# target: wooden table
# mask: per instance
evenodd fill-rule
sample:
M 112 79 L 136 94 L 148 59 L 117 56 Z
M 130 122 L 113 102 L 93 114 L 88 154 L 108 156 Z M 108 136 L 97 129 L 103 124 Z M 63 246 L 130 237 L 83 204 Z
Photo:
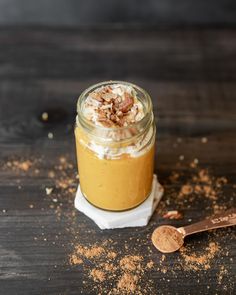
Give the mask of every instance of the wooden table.
M 191 257 L 207 256 L 208 263 L 196 264 L 186 261 L 186 255 L 175 253 L 164 257 L 151 245 L 150 236 L 156 225 L 167 223 L 178 226 L 197 221 L 225 208 L 235 207 L 236 151 L 236 31 L 232 29 L 195 29 L 145 29 L 137 28 L 69 29 L 2 27 L 0 31 L 0 153 L 1 157 L 0 184 L 0 294 L 95 294 L 99 293 L 104 294 L 116 287 L 117 277 L 98 284 L 89 277 L 90 268 L 98 263 L 85 258 L 83 264 L 72 265 L 68 262 L 77 244 L 90 247 L 95 244 L 101 245 L 107 240 L 108 246 L 119 254 L 113 262 L 118 265 L 120 259 L 126 255 L 141 255 L 143 263 L 153 260 L 154 266 L 141 274 L 138 284 L 145 294 L 235 294 L 236 252 L 236 236 L 235 228 L 222 229 L 208 233 L 199 234 L 187 239 L 186 252 Z M 165 188 L 165 196 L 147 227 L 100 231 L 93 222 L 73 208 L 74 192 L 77 186 L 75 150 L 73 130 L 77 96 L 89 85 L 106 79 L 119 79 L 133 82 L 148 90 L 152 96 L 158 131 L 155 171 Z M 184 184 L 196 185 L 194 178 L 203 169 L 209 169 L 210 177 L 215 186 L 218 177 L 226 177 L 228 181 L 217 188 L 217 197 L 195 192 L 182 196 L 180 192 Z M 174 220 L 163 217 L 168 210 L 177 210 L 183 214 L 183 218 Z M 217 253 L 209 254 L 210 242 L 219 247 Z M 44 112 L 48 113 L 48 120 L 41 120 Z

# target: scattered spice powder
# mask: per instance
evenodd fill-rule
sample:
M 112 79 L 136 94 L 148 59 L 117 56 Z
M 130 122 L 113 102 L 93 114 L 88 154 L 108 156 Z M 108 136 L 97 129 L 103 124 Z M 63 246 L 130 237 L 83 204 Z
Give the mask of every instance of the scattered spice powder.
M 147 263 L 147 268 L 149 269 L 153 268 L 154 264 L 154 262 L 152 260 Z
M 83 260 L 75 254 L 72 254 L 70 257 L 70 264 L 73 265 L 82 264 L 83 262 Z
M 105 274 L 102 270 L 94 268 L 94 269 L 91 270 L 90 275 L 96 283 L 97 282 L 103 282 L 105 279 Z
M 201 196 L 202 197 L 212 202 L 211 206 L 214 214 L 219 213 L 220 210 L 225 210 L 227 206 L 218 204 L 218 197 L 221 193 L 222 186 L 227 183 L 227 179 L 224 177 L 220 177 L 216 178 L 216 177 L 210 175 L 209 171 L 205 169 L 200 169 L 194 168 L 194 172 L 190 180 L 186 183 L 181 186 L 179 193 L 175 202 L 182 206 L 185 204 L 180 202 L 181 199 L 187 198 L 188 203 L 192 202 Z M 172 181 L 172 176 L 170 176 L 170 181 Z M 174 190 L 172 194 L 176 193 Z
M 104 253 L 104 248 L 103 248 L 99 246 L 93 246 L 89 248 L 90 247 L 84 247 L 80 245 L 79 245 L 75 248 L 75 252 L 78 256 L 79 255 L 86 257 L 88 259 L 89 259 L 100 256 L 101 255 Z
M 145 262 L 142 256 L 138 255 L 126 255 L 124 256 L 120 253 L 118 253 L 108 247 L 106 242 L 103 242 L 101 246 L 93 245 L 89 247 L 85 247 L 78 244 L 69 258 L 69 263 L 73 265 L 77 264 L 77 259 L 79 264 L 83 263 L 85 271 L 88 271 L 88 276 L 97 284 L 93 286 L 98 293 L 102 291 L 102 294 L 128 294 L 132 293 L 139 294 L 148 294 L 152 287 L 148 286 L 145 291 L 141 286 L 140 283 L 146 271 L 151 270 L 154 266 L 153 261 Z M 109 287 L 108 281 L 112 283 L 113 287 Z M 105 281 L 106 285 L 99 285 Z
M 163 274 L 166 274 L 168 270 L 167 267 L 163 266 L 160 270 Z
M 75 244 L 78 239 L 78 228 L 76 220 L 76 211 L 63 210 L 63 201 L 68 195 L 67 202 L 73 206 L 74 195 L 77 185 L 74 166 L 70 162 L 67 156 L 63 156 L 59 158 L 59 163 L 48 172 L 48 179 L 51 184 L 47 183 L 48 188 L 54 188 L 47 196 L 49 203 L 49 208 L 53 208 L 58 219 L 63 218 L 67 220 L 68 224 L 68 233 L 73 235 L 74 252 L 69 256 L 69 261 L 70 265 L 83 267 L 84 270 L 94 283 L 91 286 L 97 294 L 128 294 L 132 293 L 137 294 L 153 294 L 152 286 L 152 282 L 146 280 L 147 272 L 154 268 L 164 274 L 175 269 L 182 267 L 184 271 L 195 271 L 208 270 L 217 254 L 221 251 L 218 243 L 214 241 L 210 243 L 200 254 L 188 247 L 182 247 L 179 253 L 179 265 L 168 267 L 169 262 L 165 255 L 162 255 L 157 267 L 152 260 L 145 262 L 142 256 L 127 254 L 133 251 L 129 246 L 125 247 L 125 253 L 115 251 L 111 246 L 113 242 L 109 242 L 109 248 L 103 244 L 99 247 L 97 244 L 88 246 Z M 176 184 L 182 180 L 182 172 L 173 172 L 169 179 L 175 184 L 172 188 L 172 193 L 164 200 L 160 204 L 158 210 L 163 217 L 163 210 L 168 211 L 165 206 L 170 205 L 173 200 L 176 207 L 181 205 L 181 209 L 186 210 L 185 201 L 187 200 L 186 206 L 192 203 L 192 201 L 201 198 L 206 199 L 210 204 L 206 210 L 213 210 L 214 214 L 227 208 L 227 204 L 219 204 L 218 197 L 222 191 L 222 186 L 228 183 L 226 177 L 214 177 L 205 169 L 198 170 L 197 166 L 193 166 L 194 171 L 191 179 L 184 184 L 179 193 L 176 188 Z M 27 159 L 15 160 L 4 162 L 3 168 L 12 170 L 18 173 L 26 173 L 32 175 L 38 175 L 42 167 L 38 167 L 31 169 L 34 165 L 36 161 Z M 220 266 L 219 272 L 217 276 L 217 281 L 220 285 L 223 279 L 229 272 L 224 266 Z M 43 234 L 38 237 L 34 237 L 34 240 L 50 241 Z M 54 245 L 59 242 L 61 234 L 59 231 L 55 236 Z M 144 289 L 141 281 L 145 279 L 145 287 Z M 129 257 L 140 257 L 134 259 Z M 31 203 L 28 207 L 33 207 Z M 216 237 L 220 242 L 220 237 Z M 56 203 L 52 200 L 57 199 Z M 4 208 L 3 212 L 7 212 Z
M 117 255 L 118 254 L 112 251 L 110 252 L 108 252 L 107 256 L 109 259 L 113 259 L 116 258 Z
M 113 272 L 117 270 L 117 269 L 116 265 L 115 267 L 113 263 L 103 263 L 105 264 L 101 263 L 101 267 L 107 272 Z
M 220 250 L 219 245 L 215 242 L 210 242 L 208 246 L 206 248 L 203 254 L 197 255 L 196 253 L 192 253 L 185 247 L 180 248 L 180 253 L 183 258 L 185 263 L 184 268 L 189 270 L 193 270 L 195 271 L 204 269 L 206 270 L 210 268 L 210 264 L 212 260 L 215 256 Z
M 157 209 L 158 214 L 164 217 L 163 212 L 168 211 L 167 208 L 171 205 L 175 204 L 176 208 L 180 208 L 185 211 L 192 207 L 191 204 L 195 206 L 200 200 L 206 204 L 205 209 L 208 216 L 227 209 L 232 202 L 232 199 L 227 203 L 222 195 L 224 190 L 224 185 L 228 183 L 227 177 L 215 177 L 206 169 L 202 169 L 196 165 L 190 165 L 192 173 L 189 176 L 189 170 L 187 170 L 188 174 L 185 175 L 185 171 L 172 172 L 169 178 L 171 185 L 166 186 L 166 194 L 169 198 L 164 199 L 159 205 Z M 195 251 L 188 246 L 181 248 L 179 261 L 179 265 L 175 265 L 174 269 L 182 269 L 187 272 L 190 270 L 199 272 L 208 270 L 211 266 L 211 264 L 220 251 L 220 246 L 219 244 L 221 235 L 216 235 L 214 231 L 211 234 L 216 240 L 212 242 L 199 253 Z M 161 265 L 162 261 L 157 269 L 163 273 L 167 271 L 173 271 L 173 269 L 169 269 L 167 265 Z M 180 182 L 181 186 L 179 192 L 175 189 Z M 177 165 L 178 169 L 180 169 L 182 165 Z M 181 183 L 183 179 L 186 183 Z M 232 238 L 232 232 L 229 237 Z M 190 218 L 188 221 L 193 222 Z M 224 204 L 220 203 L 224 200 Z M 219 273 L 219 278 L 221 277 Z
M 218 284 L 221 284 L 224 277 L 228 274 L 228 270 L 226 269 L 224 265 L 223 264 L 220 268 L 220 271 L 217 277 L 217 280 Z
M 124 290 L 130 292 L 135 292 L 137 288 L 137 283 L 139 279 L 137 275 L 135 275 L 128 273 L 124 273 L 119 280 L 117 284 L 117 288 L 124 291 Z
M 191 194 L 193 191 L 193 189 L 191 185 L 187 184 L 185 185 L 183 185 L 180 192 L 180 196 L 183 196 Z
M 53 171 L 49 171 L 48 173 L 48 177 L 51 178 L 55 178 L 55 172 Z
M 199 161 L 196 157 L 190 164 L 191 169 L 192 168 L 196 168 L 199 162 Z
M 200 183 L 201 182 L 203 182 L 211 184 L 212 181 L 211 181 L 208 171 L 204 169 L 201 169 L 198 174 L 199 176 Z
M 7 161 L 6 166 L 14 171 L 20 170 L 26 172 L 29 170 L 33 163 L 31 162 L 33 161 L 27 160 L 20 161 L 16 160 L 12 160 L 14 161 Z
M 166 257 L 164 254 L 161 256 L 161 260 L 162 262 L 165 261 Z
M 172 172 L 170 176 L 171 177 L 169 177 L 171 182 L 176 182 L 179 178 L 180 177 L 179 173 L 175 172 Z
M 141 268 L 140 261 L 142 261 L 142 257 L 140 256 L 132 256 L 128 255 L 130 256 L 126 256 L 120 260 L 120 265 L 123 270 L 133 271 L 137 269 L 139 269 Z

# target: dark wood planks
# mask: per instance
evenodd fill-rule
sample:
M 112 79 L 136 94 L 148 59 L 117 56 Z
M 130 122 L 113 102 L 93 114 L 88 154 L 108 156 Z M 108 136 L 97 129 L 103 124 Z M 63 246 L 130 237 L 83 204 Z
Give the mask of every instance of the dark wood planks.
M 135 248 L 138 243 L 137 234 L 142 244 L 139 249 L 141 254 L 145 256 L 146 247 L 151 246 L 148 238 L 157 224 L 167 222 L 156 213 L 148 226 L 141 229 L 128 229 L 102 232 L 91 221 L 81 214 L 77 214 L 75 222 L 69 219 L 70 213 L 74 212 L 72 198 L 62 198 L 62 218 L 58 219 L 45 193 L 45 187 L 53 184 L 46 173 L 57 163 L 59 156 L 67 154 L 70 161 L 76 165 L 74 147 L 73 129 L 76 100 L 79 93 L 90 84 L 106 79 L 119 79 L 132 81 L 148 90 L 152 96 L 158 129 L 157 149 L 155 170 L 166 187 L 167 195 L 173 187 L 168 178 L 172 171 L 176 170 L 184 174 L 182 182 L 177 183 L 174 189 L 178 192 L 181 185 L 192 176 L 188 163 L 195 158 L 199 159 L 201 167 L 210 169 L 215 176 L 227 176 L 229 181 L 219 202 L 229 207 L 235 205 L 235 190 L 236 140 L 235 136 L 236 126 L 236 42 L 236 31 L 223 29 L 153 30 L 130 30 L 114 29 L 92 30 L 86 29 L 0 28 L 0 145 L 1 165 L 11 158 L 42 158 L 39 175 L 28 173 L 17 173 L 2 168 L 0 172 L 0 285 L 2 294 L 89 294 L 89 289 L 82 284 L 86 274 L 81 267 L 72 267 L 68 265 L 68 256 L 73 248 L 74 232 L 79 232 L 81 242 L 87 244 L 113 237 L 117 244 L 117 249 L 122 249 L 124 242 L 132 238 L 130 245 Z M 143 279 L 153 278 L 157 294 L 186 294 L 186 288 L 190 294 L 234 293 L 235 287 L 231 282 L 236 270 L 235 230 L 223 230 L 219 232 L 228 238 L 220 241 L 221 248 L 229 251 L 229 257 L 223 255 L 215 260 L 210 270 L 196 275 L 179 271 L 174 274 L 170 272 L 163 274 L 154 270 Z M 188 208 L 184 207 L 184 219 L 172 223 L 178 225 L 198 220 L 211 212 L 204 209 L 210 204 L 195 202 Z M 200 243 L 206 244 L 212 235 L 205 233 L 194 237 L 190 242 L 197 251 L 201 248 Z M 217 276 L 221 262 L 229 268 L 228 278 L 218 285 Z M 39 120 L 42 111 L 48 111 L 53 120 L 46 125 Z M 167 266 L 177 263 L 178 253 L 167 258 Z M 176 166 L 180 155 L 186 156 L 182 166 Z M 154 251 L 152 258 L 158 265 L 160 254 Z M 201 143 L 201 137 L 208 137 L 207 145 Z M 48 139 L 48 132 L 53 132 L 54 136 L 53 140 Z M 176 209 L 173 199 L 169 209 Z M 178 138 L 182 138 L 182 143 L 178 142 Z M 31 203 L 35 208 L 28 208 Z M 73 232 L 65 229 L 71 227 Z M 46 238 L 45 242 L 42 236 L 42 232 Z
M 100 30 L 72 30 L 66 29 L 59 31 L 55 29 L 28 30 L 19 28 L 11 31 L 2 28 L 0 42 L 1 46 L 0 57 L 3 71 L 1 77 L 22 78 L 60 78 L 64 80 L 77 78 L 81 80 L 94 78 L 99 79 L 123 79 L 129 77 L 138 77 L 162 80 L 201 80 L 205 81 L 214 80 L 231 81 L 235 79 L 235 54 L 236 44 L 234 30 L 203 30 L 199 29 L 173 30 L 123 30 L 119 29 L 115 30 L 108 29 Z

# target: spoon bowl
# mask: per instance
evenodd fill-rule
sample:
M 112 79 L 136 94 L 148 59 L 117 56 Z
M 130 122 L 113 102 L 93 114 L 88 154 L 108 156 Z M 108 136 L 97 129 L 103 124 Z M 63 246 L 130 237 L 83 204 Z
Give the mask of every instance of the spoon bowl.
M 183 246 L 184 242 L 184 238 L 189 235 L 209 230 L 219 228 L 231 226 L 236 225 L 236 207 L 227 211 L 210 218 L 204 220 L 199 222 L 182 227 L 178 228 L 168 225 L 163 225 L 155 229 L 152 235 L 152 241 L 154 245 L 157 249 L 163 253 L 170 253 L 174 252 L 178 250 Z
M 167 225 L 163 225 L 155 229 L 152 235 L 152 241 L 154 245 L 157 249 L 163 253 L 171 253 L 176 251 L 180 249 L 184 242 L 184 235 L 175 227 Z

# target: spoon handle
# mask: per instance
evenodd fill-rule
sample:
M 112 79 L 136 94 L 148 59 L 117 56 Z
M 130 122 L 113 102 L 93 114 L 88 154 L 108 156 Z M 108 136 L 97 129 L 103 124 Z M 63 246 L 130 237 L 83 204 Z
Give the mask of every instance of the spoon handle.
M 236 225 L 236 208 L 235 208 L 225 211 L 225 212 L 209 218 L 199 222 L 186 226 L 178 228 L 178 231 L 182 233 L 185 237 L 192 234 L 209 230 L 218 228 L 231 226 Z

